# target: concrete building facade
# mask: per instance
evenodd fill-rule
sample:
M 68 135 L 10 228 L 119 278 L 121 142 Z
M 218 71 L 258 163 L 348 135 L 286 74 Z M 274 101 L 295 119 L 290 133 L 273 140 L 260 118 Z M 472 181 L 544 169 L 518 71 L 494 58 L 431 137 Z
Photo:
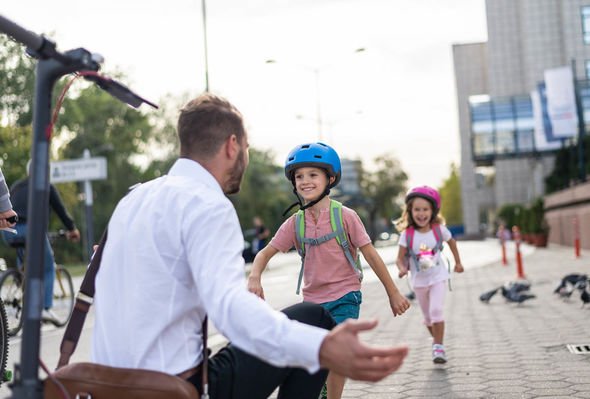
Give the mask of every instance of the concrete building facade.
M 554 155 L 550 152 L 538 152 L 534 150 L 511 155 L 495 149 L 501 156 L 492 156 L 482 160 L 474 156 L 474 141 L 476 137 L 470 102 L 473 97 L 484 95 L 490 98 L 525 98 L 543 80 L 546 69 L 575 65 L 575 79 L 587 79 L 590 68 L 590 0 L 486 0 L 488 41 L 483 43 L 455 44 L 453 48 L 461 146 L 461 177 L 464 225 L 466 235 L 479 235 L 490 231 L 496 210 L 504 204 L 513 203 L 526 204 L 545 193 L 544 178 L 554 170 Z M 500 140 L 501 134 L 516 142 L 516 146 L 532 139 L 532 124 L 519 130 L 515 127 L 495 132 L 493 144 Z

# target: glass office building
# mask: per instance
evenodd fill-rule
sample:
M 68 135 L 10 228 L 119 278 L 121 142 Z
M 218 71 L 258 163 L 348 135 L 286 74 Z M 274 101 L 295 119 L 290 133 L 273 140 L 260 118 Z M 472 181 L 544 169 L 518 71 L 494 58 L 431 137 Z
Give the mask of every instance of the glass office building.
M 560 140 L 551 140 L 551 131 L 546 129 L 544 134 L 537 126 L 546 126 L 540 118 L 536 118 L 532 110 L 537 108 L 537 97 L 532 101 L 529 94 L 538 88 L 547 70 L 572 66 L 578 88 L 587 132 L 590 119 L 590 88 L 586 79 L 590 79 L 590 0 L 486 0 L 487 41 L 453 45 L 453 54 L 461 146 L 461 181 L 463 221 L 467 235 L 489 234 L 493 229 L 497 210 L 506 204 L 526 204 L 545 194 L 545 179 L 554 171 L 555 151 L 563 145 Z M 576 127 L 572 133 L 576 142 L 578 136 Z

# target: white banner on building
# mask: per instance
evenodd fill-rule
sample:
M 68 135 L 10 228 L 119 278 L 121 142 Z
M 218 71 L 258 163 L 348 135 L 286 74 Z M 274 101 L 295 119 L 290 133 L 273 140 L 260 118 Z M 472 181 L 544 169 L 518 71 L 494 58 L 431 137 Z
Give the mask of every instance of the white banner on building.
M 556 138 L 565 138 L 577 135 L 578 122 L 577 118 L 575 94 L 572 70 L 570 67 L 560 67 L 558 68 L 545 70 L 544 75 L 546 90 L 548 113 L 551 123 L 553 136 Z
M 540 151 L 555 150 L 562 146 L 561 140 L 553 141 L 549 141 L 547 138 L 547 133 L 545 129 L 543 110 L 541 99 L 541 93 L 537 90 L 533 90 L 530 94 L 532 105 L 534 124 L 534 132 L 535 150 Z

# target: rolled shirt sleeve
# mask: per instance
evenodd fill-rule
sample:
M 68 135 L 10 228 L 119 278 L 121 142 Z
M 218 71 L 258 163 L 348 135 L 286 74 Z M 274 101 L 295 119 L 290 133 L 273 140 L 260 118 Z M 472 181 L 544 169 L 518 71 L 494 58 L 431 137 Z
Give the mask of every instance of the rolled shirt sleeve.
M 9 190 L 3 174 L 1 170 L 0 171 L 0 212 L 4 212 L 8 211 L 12 209 L 12 203 L 11 205 Z

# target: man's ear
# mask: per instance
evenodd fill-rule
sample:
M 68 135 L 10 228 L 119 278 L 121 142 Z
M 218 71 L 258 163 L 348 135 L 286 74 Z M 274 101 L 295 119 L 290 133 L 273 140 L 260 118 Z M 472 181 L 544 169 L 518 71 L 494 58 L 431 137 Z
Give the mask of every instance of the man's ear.
M 226 141 L 224 144 L 224 148 L 226 156 L 230 159 L 235 159 L 239 153 L 240 144 L 239 143 L 236 135 L 232 134 Z
M 329 179 L 329 185 L 333 184 L 336 179 L 334 176 L 330 176 Z

